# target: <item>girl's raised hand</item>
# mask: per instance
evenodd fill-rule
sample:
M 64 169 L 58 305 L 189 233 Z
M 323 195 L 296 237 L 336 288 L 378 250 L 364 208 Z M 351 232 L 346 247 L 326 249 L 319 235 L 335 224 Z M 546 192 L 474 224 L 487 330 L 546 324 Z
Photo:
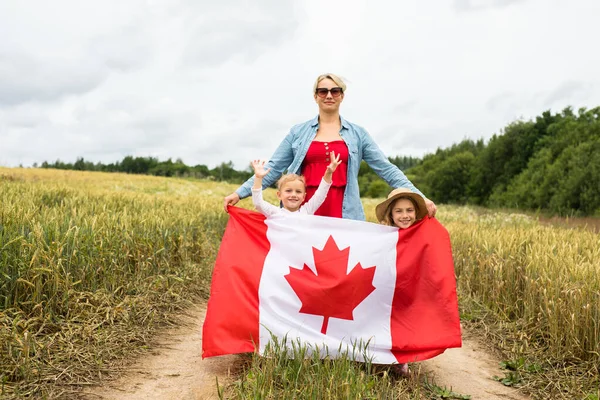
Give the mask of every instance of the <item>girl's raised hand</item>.
M 333 173 L 336 169 L 341 163 L 341 160 L 339 152 L 337 155 L 332 151 L 330 153 L 330 163 L 327 168 L 329 170 Z
M 262 179 L 263 177 L 267 175 L 270 170 L 270 168 L 266 170 L 264 168 L 266 161 L 256 159 L 251 162 L 251 164 L 254 170 L 255 176 Z

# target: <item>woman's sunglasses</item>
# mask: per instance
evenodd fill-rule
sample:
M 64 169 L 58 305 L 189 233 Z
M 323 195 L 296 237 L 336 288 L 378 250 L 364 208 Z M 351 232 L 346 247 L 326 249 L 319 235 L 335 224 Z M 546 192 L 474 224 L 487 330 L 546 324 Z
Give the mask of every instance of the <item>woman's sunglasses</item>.
M 335 87 L 330 89 L 324 88 L 317 88 L 316 90 L 316 94 L 321 98 L 325 98 L 329 92 L 331 93 L 332 97 L 338 97 L 343 93 L 343 89 L 339 87 Z

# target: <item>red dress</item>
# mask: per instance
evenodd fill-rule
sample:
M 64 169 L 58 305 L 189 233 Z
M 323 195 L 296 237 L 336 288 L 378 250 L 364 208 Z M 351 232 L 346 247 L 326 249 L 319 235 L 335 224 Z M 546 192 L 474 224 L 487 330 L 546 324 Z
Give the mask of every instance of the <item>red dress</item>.
M 309 147 L 301 168 L 302 174 L 305 178 L 307 187 L 307 194 L 305 202 L 311 198 L 317 189 L 323 177 L 327 167 L 330 163 L 329 152 L 332 151 L 336 154 L 340 155 L 341 163 L 337 168 L 333 174 L 331 186 L 324 202 L 321 206 L 314 214 L 317 215 L 342 218 L 342 207 L 345 189 L 347 181 L 348 157 L 348 148 L 343 140 L 336 141 L 326 142 L 313 141 Z

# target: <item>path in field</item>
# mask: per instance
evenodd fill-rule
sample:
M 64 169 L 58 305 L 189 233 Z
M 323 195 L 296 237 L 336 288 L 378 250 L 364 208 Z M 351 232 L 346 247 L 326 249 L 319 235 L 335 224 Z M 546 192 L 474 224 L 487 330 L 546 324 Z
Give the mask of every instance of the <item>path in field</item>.
M 155 350 L 150 354 L 140 358 L 117 379 L 108 383 L 102 387 L 85 391 L 83 398 L 91 400 L 95 399 L 110 400 L 114 399 L 125 400 L 155 399 L 160 400 L 200 400 L 217 399 L 215 378 L 218 377 L 220 384 L 229 380 L 230 373 L 243 361 L 240 356 L 229 356 L 201 359 L 201 330 L 205 312 L 205 306 L 196 306 L 188 311 L 184 317 L 182 326 L 165 331 L 159 336 Z M 433 378 L 438 386 L 452 389 L 455 393 L 471 395 L 472 399 L 494 400 L 498 399 L 523 400 L 528 399 L 514 389 L 506 387 L 491 378 L 495 375 L 503 376 L 499 363 L 471 333 L 463 332 L 463 348 L 448 350 L 443 354 L 431 360 L 412 365 L 413 372 Z
M 475 336 L 468 331 L 463 330 L 463 344 L 461 348 L 446 350 L 443 354 L 425 362 L 420 363 L 420 372 L 432 377 L 438 387 L 450 389 L 457 394 L 470 395 L 473 400 L 481 399 L 490 400 L 500 399 L 519 400 L 529 399 L 513 388 L 507 387 L 492 379 L 495 376 L 505 377 L 499 366 L 499 360 L 492 356 Z
M 160 334 L 156 341 L 156 347 L 150 354 L 143 356 L 124 372 L 118 379 L 109 382 L 103 387 L 85 391 L 83 397 L 87 400 L 101 399 L 138 400 L 148 399 L 165 400 L 199 400 L 218 399 L 216 388 L 216 376 L 221 385 L 230 377 L 230 371 L 240 364 L 242 357 L 235 355 L 218 357 L 202 360 L 201 355 L 202 340 L 201 335 L 203 322 L 205 314 L 205 304 L 188 310 L 182 318 L 182 325 L 176 328 L 166 330 Z

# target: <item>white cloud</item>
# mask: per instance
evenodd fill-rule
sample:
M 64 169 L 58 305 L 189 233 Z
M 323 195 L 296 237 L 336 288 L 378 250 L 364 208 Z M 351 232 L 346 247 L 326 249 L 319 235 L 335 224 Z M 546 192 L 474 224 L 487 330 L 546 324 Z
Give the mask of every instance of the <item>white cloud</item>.
M 189 34 L 183 56 L 184 60 L 191 64 L 201 66 L 217 66 L 227 61 L 232 60 L 242 64 L 255 61 L 260 55 L 275 47 L 283 45 L 293 36 L 297 23 L 294 17 L 294 11 L 291 2 L 271 1 L 260 1 L 256 2 L 235 2 L 226 7 L 208 11 L 204 10 L 195 18 L 189 18 L 186 24 L 189 30 Z
M 587 100 L 592 94 L 594 90 L 594 83 L 575 81 L 570 80 L 559 84 L 549 92 L 543 104 L 547 107 L 552 107 L 558 104 L 569 104 L 578 100 Z
M 600 106 L 600 86 L 597 76 L 600 54 L 593 51 L 600 29 L 594 18 L 600 11 L 600 3 L 593 0 L 558 1 L 526 0 L 464 0 L 423 2 L 305 1 L 181 0 L 146 0 L 91 2 L 60 0 L 49 3 L 6 0 L 0 6 L 0 164 L 15 165 L 60 159 L 70 162 L 81 156 L 94 161 L 113 162 L 127 155 L 181 158 L 187 163 L 213 166 L 231 159 L 238 168 L 244 168 L 252 157 L 268 158 L 292 125 L 314 117 L 317 111 L 311 91 L 314 78 L 322 72 L 333 71 L 348 79 L 348 89 L 341 112 L 345 118 L 367 128 L 387 155 L 422 155 L 466 138 L 488 138 L 516 118 L 531 118 L 550 108 L 557 112 L 568 106 Z
M 472 11 L 484 9 L 489 8 L 500 8 L 508 6 L 512 4 L 522 3 L 528 0 L 454 0 L 454 5 L 457 10 L 462 11 Z
M 0 105 L 7 106 L 35 101 L 51 101 L 60 100 L 63 96 L 83 94 L 97 87 L 107 77 L 107 71 L 100 67 L 81 60 L 66 61 L 47 57 L 43 59 L 21 54 L 0 54 Z

